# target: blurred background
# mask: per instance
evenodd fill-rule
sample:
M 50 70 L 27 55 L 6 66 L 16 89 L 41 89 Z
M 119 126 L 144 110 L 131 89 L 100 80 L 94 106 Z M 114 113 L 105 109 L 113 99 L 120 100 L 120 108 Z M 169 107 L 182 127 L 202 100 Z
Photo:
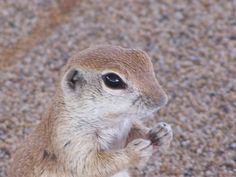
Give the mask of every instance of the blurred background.
M 236 0 L 228 0 L 125 0 L 114 1 L 110 0 L 79 0 L 0 0 L 0 177 L 6 177 L 6 168 L 16 148 L 16 143 L 31 132 L 38 123 L 42 114 L 46 110 L 55 90 L 55 83 L 62 67 L 73 54 L 92 45 L 101 44 L 113 44 L 127 47 L 143 49 L 151 56 L 158 79 L 169 95 L 169 103 L 152 119 L 146 123 L 150 125 L 160 121 L 171 123 L 174 133 L 174 140 L 166 154 L 156 152 L 145 168 L 141 169 L 132 169 L 131 173 L 138 177 L 188 177 L 192 176 L 201 177 L 236 177 Z

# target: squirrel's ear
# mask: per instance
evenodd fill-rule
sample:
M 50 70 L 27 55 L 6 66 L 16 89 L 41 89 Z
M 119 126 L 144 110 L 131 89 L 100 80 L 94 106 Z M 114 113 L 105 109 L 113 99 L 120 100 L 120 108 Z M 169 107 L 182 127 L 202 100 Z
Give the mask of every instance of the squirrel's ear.
M 80 73 L 80 71 L 76 69 L 73 69 L 69 71 L 66 77 L 66 80 L 68 87 L 74 90 L 78 87 L 82 87 L 86 82 L 82 73 L 81 71 Z

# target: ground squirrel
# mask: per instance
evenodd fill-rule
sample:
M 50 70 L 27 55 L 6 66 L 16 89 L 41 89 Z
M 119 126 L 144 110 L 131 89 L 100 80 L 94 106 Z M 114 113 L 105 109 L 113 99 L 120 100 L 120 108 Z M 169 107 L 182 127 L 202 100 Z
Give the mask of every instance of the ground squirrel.
M 142 119 L 155 112 L 167 102 L 167 96 L 158 82 L 155 77 L 152 63 L 148 55 L 144 51 L 107 45 L 87 49 L 77 54 L 69 60 L 62 72 L 52 103 L 41 122 L 32 134 L 24 141 L 15 154 L 14 159 L 9 171 L 9 177 L 122 177 L 128 177 L 127 169 L 133 166 L 137 166 L 146 162 L 152 154 L 153 146 L 166 147 L 170 142 L 172 138 L 172 131 L 170 126 L 165 123 L 160 123 L 153 128 L 147 128 L 141 123 Z

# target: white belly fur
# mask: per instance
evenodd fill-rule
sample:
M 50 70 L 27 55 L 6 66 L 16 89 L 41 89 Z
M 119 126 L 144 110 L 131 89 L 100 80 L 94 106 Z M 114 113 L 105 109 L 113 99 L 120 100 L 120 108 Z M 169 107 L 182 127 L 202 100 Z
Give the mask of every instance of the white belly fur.
M 120 172 L 112 176 L 113 177 L 130 177 L 129 173 L 127 171 L 123 171 L 121 172 Z
M 127 138 L 132 125 L 132 121 L 130 120 L 124 120 L 124 121 L 111 128 L 104 130 L 100 133 L 100 140 L 101 146 L 103 150 L 113 150 L 120 149 L 124 148 L 126 141 Z

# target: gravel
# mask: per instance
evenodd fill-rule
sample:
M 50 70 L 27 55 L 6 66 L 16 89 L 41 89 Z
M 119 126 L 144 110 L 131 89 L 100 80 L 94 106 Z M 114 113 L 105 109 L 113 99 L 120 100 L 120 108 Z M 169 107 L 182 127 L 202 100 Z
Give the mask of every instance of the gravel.
M 147 121 L 147 125 L 152 125 L 157 122 L 162 121 L 170 123 L 174 131 L 174 140 L 169 149 L 164 152 L 156 152 L 146 167 L 139 169 L 131 169 L 135 177 L 152 177 L 156 176 L 169 177 L 188 177 L 192 176 L 203 177 L 236 177 L 236 56 L 236 0 L 215 0 L 201 1 L 193 0 L 189 1 L 185 0 L 176 1 L 172 0 L 120 1 L 105 0 L 87 1 L 76 2 L 76 0 L 40 0 L 28 1 L 2 0 L 0 4 L 0 119 L 0 177 L 6 177 L 6 169 L 19 140 L 27 136 L 38 123 L 42 114 L 46 109 L 55 90 L 55 85 L 60 69 L 73 54 L 92 45 L 108 43 L 128 47 L 144 49 L 152 58 L 157 76 L 160 82 L 167 91 L 170 99 L 168 104 L 154 117 Z

